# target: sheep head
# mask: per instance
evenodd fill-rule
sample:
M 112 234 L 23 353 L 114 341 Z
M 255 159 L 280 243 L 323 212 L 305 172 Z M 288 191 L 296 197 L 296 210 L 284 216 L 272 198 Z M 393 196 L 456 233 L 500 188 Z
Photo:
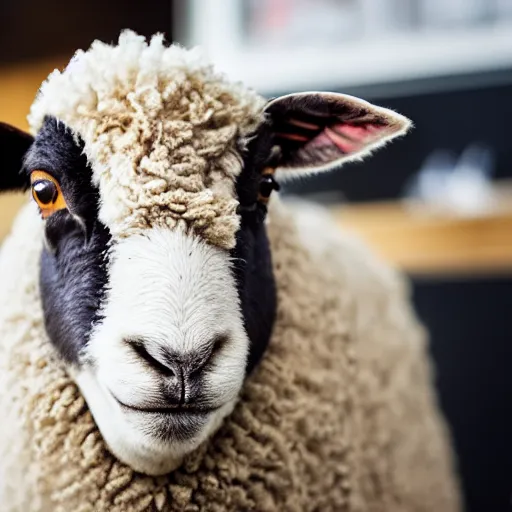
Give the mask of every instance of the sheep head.
M 331 93 L 298 93 L 265 102 L 259 95 L 218 75 L 196 52 L 165 45 L 159 35 L 148 42 L 131 32 L 124 32 L 115 47 L 96 42 L 87 52 L 78 52 L 63 72 L 55 71 L 42 86 L 29 115 L 32 136 L 7 125 L 0 125 L 0 143 L 5 164 L 0 175 L 0 190 L 30 188 L 41 213 L 44 242 L 41 252 L 40 287 L 47 334 L 82 392 L 112 453 L 136 470 L 153 475 L 167 473 L 218 428 L 223 418 L 232 411 L 245 379 L 264 354 L 270 338 L 276 310 L 275 286 L 265 225 L 268 199 L 280 179 L 337 168 L 345 161 L 360 158 L 408 129 L 406 118 L 353 97 Z

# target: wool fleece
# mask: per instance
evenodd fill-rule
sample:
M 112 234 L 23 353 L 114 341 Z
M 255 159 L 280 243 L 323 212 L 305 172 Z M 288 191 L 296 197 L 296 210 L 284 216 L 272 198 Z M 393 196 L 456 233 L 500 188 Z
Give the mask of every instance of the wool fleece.
M 35 136 L 48 114 L 60 120 L 84 141 L 84 150 L 94 171 L 93 180 L 100 190 L 101 200 L 99 216 L 114 237 L 125 237 L 155 226 L 174 228 L 179 224 L 221 248 L 233 249 L 239 222 L 234 186 L 242 164 L 240 156 L 246 136 L 252 133 L 263 120 L 263 98 L 240 84 L 231 82 L 216 72 L 199 50 L 187 50 L 176 45 L 166 46 L 161 35 L 153 36 L 148 45 L 144 37 L 126 30 L 120 36 L 118 45 L 112 46 L 96 40 L 87 51 L 78 51 L 64 71 L 55 70 L 42 86 L 28 116 L 31 130 Z
M 51 346 L 44 329 L 38 283 L 38 260 L 42 245 L 42 224 L 32 203 L 23 210 L 0 253 L 3 280 L 0 289 L 0 499 L 2 512 L 140 512 L 144 511 L 373 512 L 455 512 L 460 510 L 458 487 L 447 429 L 440 415 L 432 387 L 432 373 L 426 353 L 426 336 L 410 309 L 407 288 L 401 277 L 375 259 L 359 242 L 336 227 L 325 214 L 303 204 L 285 205 L 275 196 L 270 201 L 268 224 L 278 296 L 277 322 L 265 358 L 245 384 L 239 404 L 215 436 L 186 458 L 182 466 L 168 476 L 150 477 L 136 473 L 110 455 L 85 402 Z

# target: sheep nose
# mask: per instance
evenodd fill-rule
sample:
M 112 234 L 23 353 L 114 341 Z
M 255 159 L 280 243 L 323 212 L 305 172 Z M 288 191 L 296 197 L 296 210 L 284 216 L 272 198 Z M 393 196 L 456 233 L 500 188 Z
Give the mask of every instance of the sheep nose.
M 182 405 L 190 402 L 193 398 L 190 390 L 195 388 L 205 370 L 223 347 L 226 341 L 226 336 L 217 337 L 207 344 L 202 351 L 180 355 L 172 353 L 164 345 L 150 353 L 147 347 L 151 345 L 140 338 L 125 340 L 145 364 L 160 375 L 164 380 L 165 395 L 166 401 L 172 405 Z

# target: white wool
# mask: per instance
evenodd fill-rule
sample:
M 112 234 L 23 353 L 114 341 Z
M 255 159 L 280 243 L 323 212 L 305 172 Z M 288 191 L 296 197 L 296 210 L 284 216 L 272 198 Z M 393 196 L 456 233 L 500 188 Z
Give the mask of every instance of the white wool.
M 1 510 L 5 505 L 11 512 L 26 512 L 30 510 L 45 510 L 48 505 L 41 502 L 42 496 L 33 494 L 39 477 L 39 470 L 31 464 L 33 457 L 31 442 L 34 426 L 26 424 L 23 419 L 32 405 L 29 397 L 37 395 L 39 382 L 34 377 L 41 369 L 41 347 L 47 344 L 46 336 L 35 344 L 30 341 L 39 327 L 43 314 L 40 306 L 30 314 L 31 321 L 24 313 L 24 306 L 11 298 L 21 295 L 35 296 L 39 294 L 38 284 L 34 277 L 34 262 L 38 260 L 42 242 L 41 222 L 35 204 L 30 204 L 25 207 L 15 222 L 13 230 L 24 233 L 24 237 L 10 237 L 0 248 L 0 268 L 6 273 L 8 269 L 25 268 L 30 270 L 19 275 L 17 279 L 7 278 L 2 280 L 2 296 L 9 300 L 1 302 L 0 313 L 0 391 L 0 409 L 2 416 L 0 423 L 0 482 L 5 482 L 0 487 L 0 496 Z M 27 352 L 26 343 L 30 348 Z M 21 374 L 26 378 L 20 379 Z

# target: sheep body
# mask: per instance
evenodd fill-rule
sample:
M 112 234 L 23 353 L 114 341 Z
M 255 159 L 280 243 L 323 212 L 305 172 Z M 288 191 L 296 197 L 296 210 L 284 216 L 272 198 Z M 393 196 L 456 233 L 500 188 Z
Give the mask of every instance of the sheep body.
M 3 512 L 120 511 L 320 511 L 447 512 L 461 510 L 447 430 L 439 413 L 433 392 L 423 330 L 417 323 L 407 301 L 407 288 L 400 276 L 375 259 L 355 238 L 340 232 L 323 212 L 299 202 L 288 206 L 273 198 L 270 205 L 268 227 L 278 291 L 277 320 L 270 346 L 255 373 L 246 382 L 239 404 L 215 437 L 187 457 L 182 467 L 166 477 L 149 477 L 136 473 L 109 454 L 80 393 L 57 357 L 44 331 L 38 286 L 38 262 L 42 241 L 42 224 L 33 205 L 26 205 L 0 252 L 0 265 L 3 275 L 0 300 L 0 406 L 3 417 L 0 428 L 0 500 Z

